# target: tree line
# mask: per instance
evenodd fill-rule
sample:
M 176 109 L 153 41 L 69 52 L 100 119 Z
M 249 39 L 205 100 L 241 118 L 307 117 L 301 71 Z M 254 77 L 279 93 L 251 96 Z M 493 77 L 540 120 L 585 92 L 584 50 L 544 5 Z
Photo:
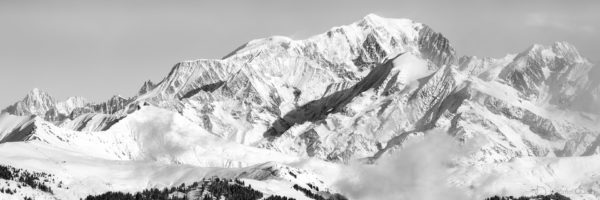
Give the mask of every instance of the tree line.
M 545 195 L 540 195 L 527 197 L 523 196 L 522 197 L 506 196 L 496 196 L 488 198 L 485 199 L 488 200 L 570 200 L 570 198 L 558 193 L 553 193 L 555 194 Z
M 34 189 L 37 189 L 48 193 L 53 194 L 52 188 L 47 184 L 56 182 L 55 181 L 52 174 L 41 172 L 31 172 L 26 170 L 15 168 L 10 166 L 0 165 L 0 179 L 11 180 L 20 183 L 19 188 L 22 186 L 28 186 Z M 16 193 L 16 191 L 9 191 L 12 193 Z M 5 189 L 3 193 L 8 193 Z
M 254 189 L 241 180 L 235 179 L 209 178 L 211 179 L 203 179 L 200 181 L 187 185 L 183 184 L 179 186 L 161 189 L 147 189 L 140 192 L 133 193 L 113 192 L 108 192 L 97 195 L 90 195 L 85 198 L 85 200 L 191 200 L 219 200 L 223 199 L 228 200 L 257 200 L 262 199 L 265 195 L 261 192 Z M 275 195 L 265 198 L 265 200 L 294 200 L 296 199 Z

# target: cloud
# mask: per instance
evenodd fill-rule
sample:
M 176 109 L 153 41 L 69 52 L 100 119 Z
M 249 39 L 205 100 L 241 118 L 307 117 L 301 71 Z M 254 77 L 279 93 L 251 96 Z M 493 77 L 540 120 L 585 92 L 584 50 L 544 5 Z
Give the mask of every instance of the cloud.
M 576 32 L 595 33 L 597 30 L 597 26 L 585 23 L 586 20 L 582 19 L 583 16 L 562 15 L 556 14 L 535 13 L 531 13 L 526 16 L 525 20 L 525 24 L 528 26 L 538 28 L 546 28 L 570 32 Z
M 134 127 L 137 127 L 135 131 L 140 143 L 141 150 L 146 159 L 153 160 L 160 160 L 168 162 L 177 162 L 188 153 L 192 151 L 192 147 L 197 145 L 200 146 L 206 145 L 206 141 L 199 137 L 197 133 L 186 127 L 187 125 L 181 123 L 177 118 L 176 114 L 161 110 L 159 115 L 153 115 L 145 116 L 144 118 L 132 121 L 135 123 Z
M 344 177 L 337 181 L 336 186 L 342 194 L 346 195 L 351 199 L 365 200 L 374 199 L 398 199 L 402 200 L 407 199 L 434 200 L 440 199 L 459 200 L 475 199 L 466 190 L 452 186 L 448 181 L 452 167 L 458 158 L 470 154 L 476 149 L 475 144 L 463 145 L 459 144 L 457 140 L 441 131 L 429 131 L 420 141 L 416 141 L 406 145 L 400 150 L 387 157 L 382 157 L 375 165 L 365 165 L 355 164 L 342 171 Z

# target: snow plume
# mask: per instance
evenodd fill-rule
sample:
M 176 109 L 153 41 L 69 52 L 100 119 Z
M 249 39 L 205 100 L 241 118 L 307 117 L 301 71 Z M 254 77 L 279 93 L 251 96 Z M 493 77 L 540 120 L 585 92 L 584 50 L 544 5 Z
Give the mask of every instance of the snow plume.
M 380 199 L 398 200 L 411 199 L 427 200 L 448 199 L 453 199 L 460 200 L 471 199 L 466 191 L 449 185 L 448 180 L 452 166 L 456 159 L 473 152 L 473 145 L 464 144 L 460 144 L 455 139 L 441 131 L 430 131 L 418 141 L 414 141 L 404 145 L 402 149 L 388 156 L 380 158 L 375 165 L 370 165 L 352 164 L 342 172 L 343 178 L 336 183 L 337 188 L 351 199 L 363 200 Z

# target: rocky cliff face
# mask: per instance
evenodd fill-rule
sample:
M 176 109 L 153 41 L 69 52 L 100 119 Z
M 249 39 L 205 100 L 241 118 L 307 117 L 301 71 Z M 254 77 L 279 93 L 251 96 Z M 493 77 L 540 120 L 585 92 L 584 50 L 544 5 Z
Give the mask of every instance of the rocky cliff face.
M 58 102 L 51 96 L 45 92 L 36 88 L 31 91 L 20 101 L 10 106 L 2 111 L 15 115 L 24 116 L 30 115 L 34 115 L 39 116 L 50 121 L 60 121 L 65 119 L 68 114 L 67 111 L 73 109 L 78 106 L 85 103 L 85 99 L 76 98 L 72 98 L 64 102 Z
M 71 97 L 64 101 L 57 101 L 47 93 L 39 89 L 35 88 L 30 92 L 20 101 L 6 108 L 1 112 L 19 116 L 37 116 L 40 120 L 44 120 L 60 126 L 74 130 L 93 130 L 97 131 L 101 130 L 105 130 L 122 118 L 128 107 L 134 98 L 127 99 L 120 96 L 114 96 L 106 102 L 97 103 L 93 103 L 82 97 Z M 88 123 L 92 117 L 102 122 L 100 123 Z
M 579 93 L 590 93 L 584 90 L 589 83 L 591 78 L 588 76 L 593 67 L 591 63 L 582 57 L 572 45 L 564 42 L 558 42 L 549 47 L 535 45 L 516 56 L 512 63 L 502 70 L 499 77 L 504 80 L 517 89 L 527 98 L 534 99 L 538 101 L 545 101 L 562 107 L 569 108 L 573 103 Z

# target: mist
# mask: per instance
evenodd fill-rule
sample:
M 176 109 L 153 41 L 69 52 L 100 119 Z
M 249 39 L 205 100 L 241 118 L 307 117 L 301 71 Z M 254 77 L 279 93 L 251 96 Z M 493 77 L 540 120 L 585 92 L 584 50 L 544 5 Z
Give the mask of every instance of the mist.
M 473 199 L 467 190 L 450 185 L 448 181 L 453 164 L 458 158 L 471 154 L 480 145 L 472 144 L 461 144 L 456 140 L 442 131 L 430 131 L 417 141 L 408 142 L 402 149 L 378 160 L 375 165 L 352 164 L 341 172 L 343 177 L 335 184 L 342 194 L 347 195 L 350 199 L 365 200 L 377 199 L 402 200 L 406 199 L 433 200 L 443 199 L 456 200 Z
M 133 127 L 140 127 L 135 131 L 140 143 L 140 149 L 145 157 L 145 159 L 156 160 L 162 160 L 168 162 L 175 162 L 185 154 L 190 152 L 190 147 L 197 145 L 205 145 L 206 141 L 201 140 L 201 137 L 198 137 L 198 132 L 194 132 L 189 129 L 183 128 L 187 126 L 177 122 L 175 114 L 167 112 L 165 112 L 161 115 L 145 116 L 145 118 L 135 122 L 140 124 Z
M 587 84 L 582 87 L 580 92 L 572 97 L 574 100 L 569 106 L 575 109 L 585 112 L 596 114 L 600 114 L 600 66 L 598 66 L 597 62 L 592 64 L 591 68 L 587 72 L 587 76 L 582 78 L 587 78 Z

